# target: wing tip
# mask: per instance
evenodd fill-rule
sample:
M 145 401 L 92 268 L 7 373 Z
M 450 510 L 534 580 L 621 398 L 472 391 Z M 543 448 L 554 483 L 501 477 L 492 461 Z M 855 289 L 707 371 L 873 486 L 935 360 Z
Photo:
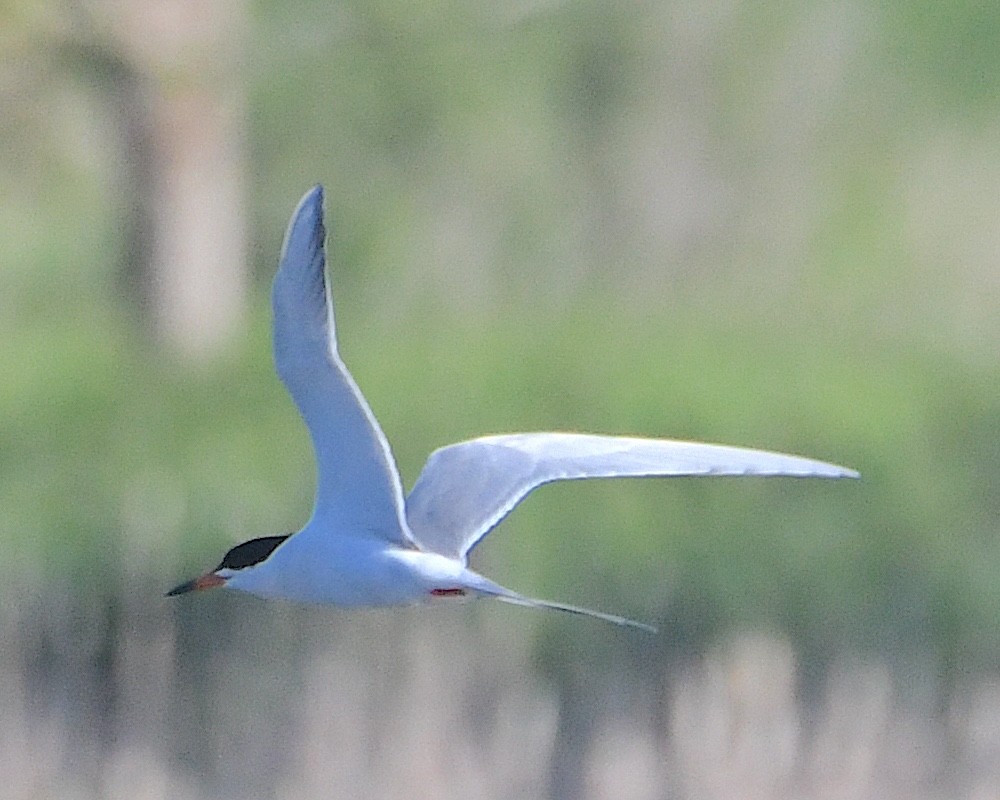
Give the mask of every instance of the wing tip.
M 299 203 L 300 207 L 308 203 L 322 206 L 324 199 L 324 188 L 321 183 L 317 183 L 305 193 Z
M 861 479 L 861 473 L 855 469 L 835 464 L 824 462 L 819 462 L 823 465 L 824 469 L 811 474 L 807 473 L 803 477 L 815 477 L 839 479 L 843 478 L 854 479 Z
M 294 247 L 293 242 L 303 241 L 302 236 L 303 228 L 307 234 L 306 242 L 314 242 L 318 239 L 320 248 L 325 237 L 324 216 L 324 189 L 322 184 L 316 184 L 302 196 L 291 216 L 285 235 L 280 258 L 282 263 L 286 261 L 290 249 Z
M 305 218 L 308 215 L 313 222 L 317 217 L 322 223 L 324 199 L 324 188 L 322 184 L 317 183 L 304 194 L 299 201 L 291 217 L 293 227 L 299 219 Z
M 859 480 L 862 476 L 857 470 L 837 465 L 830 465 L 824 464 L 822 468 L 807 469 L 800 472 L 782 471 L 771 473 L 756 473 L 762 477 L 777 477 L 810 478 L 832 479 L 836 480 L 843 479 Z M 748 475 L 754 475 L 751 471 Z

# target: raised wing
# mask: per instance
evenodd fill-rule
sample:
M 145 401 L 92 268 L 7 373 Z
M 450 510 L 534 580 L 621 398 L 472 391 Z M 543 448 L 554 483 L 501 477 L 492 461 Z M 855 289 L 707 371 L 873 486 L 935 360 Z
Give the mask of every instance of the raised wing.
M 567 433 L 521 433 L 480 438 L 441 448 L 432 453 L 405 503 L 411 535 L 422 549 L 461 559 L 533 489 L 552 481 L 590 478 L 737 475 L 815 477 L 858 477 L 857 471 L 806 458 L 765 451 L 703 443 Z
M 290 221 L 272 291 L 274 319 L 274 352 L 277 373 L 288 389 L 309 430 L 317 463 L 317 487 L 313 520 L 325 522 L 312 530 L 368 534 L 404 545 L 411 544 L 405 518 L 402 485 L 388 443 L 371 410 L 337 352 L 333 307 L 325 277 L 325 264 L 322 186 L 316 186 L 302 198 Z

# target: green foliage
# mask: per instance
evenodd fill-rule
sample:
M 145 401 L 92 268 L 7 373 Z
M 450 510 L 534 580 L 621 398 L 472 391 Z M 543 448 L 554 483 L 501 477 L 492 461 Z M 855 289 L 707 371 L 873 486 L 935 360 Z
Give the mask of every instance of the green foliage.
M 918 650 L 953 670 L 995 665 L 1000 650 L 998 382 L 994 239 L 995 193 L 988 162 L 998 145 L 967 121 L 996 118 L 996 11 L 984 3 L 824 9 L 810 4 L 721 6 L 574 4 L 342 3 L 333 8 L 292 1 L 256 7 L 247 62 L 255 271 L 265 287 L 291 205 L 309 183 L 326 181 L 334 254 L 331 265 L 344 353 L 393 443 L 408 484 L 433 447 L 485 432 L 561 428 L 707 439 L 815 455 L 861 469 L 860 484 L 786 481 L 657 481 L 549 487 L 531 498 L 475 555 L 497 578 L 529 592 L 659 620 L 671 640 L 697 644 L 736 624 L 786 629 L 817 661 L 842 648 L 882 651 L 902 660 Z M 296 528 L 308 514 L 313 472 L 307 439 L 271 367 L 264 295 L 258 291 L 244 340 L 212 365 L 185 364 L 151 347 L 124 315 L 115 278 L 119 230 L 110 191 L 116 160 L 93 103 L 49 66 L 2 126 L 12 148 L 4 163 L 2 347 L 0 356 L 0 518 L 5 578 L 18 582 L 106 580 L 112 594 L 126 573 L 163 586 L 214 561 L 234 540 Z
M 466 436 L 507 430 L 561 428 L 710 439 L 814 455 L 858 467 L 861 483 L 730 479 L 588 483 L 547 488 L 534 495 L 475 554 L 487 572 L 529 593 L 591 603 L 660 621 L 669 636 L 709 637 L 736 624 L 782 628 L 819 658 L 845 647 L 902 653 L 931 646 L 940 658 L 986 663 L 1000 652 L 992 620 L 1000 602 L 991 567 L 997 560 L 993 493 L 998 450 L 989 444 L 1000 414 L 988 391 L 995 378 L 930 353 L 862 358 L 850 345 L 834 348 L 736 324 L 674 317 L 630 320 L 627 311 L 594 299 L 560 318 L 511 308 L 507 324 L 476 325 L 440 314 L 422 314 L 360 340 L 350 325 L 359 312 L 341 315 L 343 350 L 392 441 L 409 485 L 430 449 Z M 121 318 L 90 311 L 86 338 L 79 335 L 80 318 L 22 327 L 4 366 L 1 504 L 9 568 L 35 564 L 22 575 L 59 573 L 70 580 L 139 570 L 156 587 L 211 564 L 223 549 L 241 538 L 297 528 L 308 512 L 313 468 L 305 434 L 270 367 L 267 320 L 258 315 L 242 347 L 213 368 L 191 368 L 137 346 Z M 622 332 L 593 324 L 599 318 L 623 320 Z

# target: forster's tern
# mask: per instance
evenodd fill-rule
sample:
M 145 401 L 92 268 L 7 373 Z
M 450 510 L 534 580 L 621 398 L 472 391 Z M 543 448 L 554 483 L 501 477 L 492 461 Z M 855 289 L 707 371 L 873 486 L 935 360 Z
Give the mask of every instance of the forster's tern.
M 337 350 L 333 309 L 325 274 L 323 191 L 318 185 L 304 196 L 290 220 L 272 292 L 275 366 L 309 429 L 317 463 L 318 478 L 312 517 L 299 533 L 257 538 L 230 549 L 215 569 L 168 592 L 168 596 L 215 587 L 235 588 L 261 597 L 349 607 L 406 605 L 450 597 L 489 597 L 524 606 L 562 610 L 651 631 L 653 626 L 593 610 L 529 598 L 489 580 L 468 567 L 468 552 L 531 491 L 548 482 L 586 478 L 737 475 L 820 477 L 858 477 L 854 470 L 810 459 L 759 450 L 692 442 L 549 432 L 488 436 L 443 447 L 432 453 L 410 494 L 406 496 L 386 437 Z

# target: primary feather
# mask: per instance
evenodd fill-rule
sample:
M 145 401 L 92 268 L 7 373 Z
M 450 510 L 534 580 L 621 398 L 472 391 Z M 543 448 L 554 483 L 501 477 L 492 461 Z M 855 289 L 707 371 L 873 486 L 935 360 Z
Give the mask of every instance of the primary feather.
M 759 450 L 693 442 L 569 433 L 543 432 L 489 436 L 447 446 L 432 453 L 406 501 L 406 514 L 413 538 L 425 549 L 459 559 L 466 559 L 469 551 L 536 487 L 555 481 L 595 478 L 746 475 L 812 477 L 857 477 L 856 471 L 812 459 Z
M 308 427 L 317 463 L 317 481 L 314 516 L 323 518 L 339 529 L 361 531 L 407 546 L 412 545 L 406 525 L 402 486 L 388 443 L 373 413 L 338 353 L 332 300 L 326 284 L 322 188 L 318 186 L 303 197 L 289 225 L 278 271 L 271 290 L 274 319 L 274 352 L 276 368 Z

